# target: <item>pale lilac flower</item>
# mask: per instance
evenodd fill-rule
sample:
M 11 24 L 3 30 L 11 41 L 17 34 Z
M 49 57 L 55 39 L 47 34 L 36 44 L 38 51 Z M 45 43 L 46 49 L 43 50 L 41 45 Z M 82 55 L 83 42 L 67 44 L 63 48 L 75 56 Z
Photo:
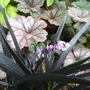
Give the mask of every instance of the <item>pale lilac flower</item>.
M 57 44 L 54 44 L 53 47 L 53 51 L 55 51 L 59 50 L 59 48 Z
M 69 43 L 65 43 L 62 48 L 62 51 L 66 51 L 70 46 L 70 44 Z
M 62 41 L 58 41 L 53 44 L 47 45 L 45 49 L 46 52 L 48 53 L 52 51 L 52 50 L 55 51 L 60 51 L 58 50 L 66 51 L 70 46 L 70 44 L 66 42 Z M 43 55 L 43 50 L 39 50 L 36 52 L 38 56 L 39 57 Z
M 51 52 L 53 49 L 53 45 L 47 45 L 45 49 L 47 53 Z
M 37 54 L 39 58 L 42 56 L 43 52 L 42 50 L 37 50 L 36 54 Z
M 70 44 L 63 41 L 57 41 L 53 48 L 54 51 L 62 50 L 63 51 L 67 50 L 70 46 Z
M 57 41 L 58 50 L 60 50 L 64 51 L 65 46 L 66 42 L 62 41 Z

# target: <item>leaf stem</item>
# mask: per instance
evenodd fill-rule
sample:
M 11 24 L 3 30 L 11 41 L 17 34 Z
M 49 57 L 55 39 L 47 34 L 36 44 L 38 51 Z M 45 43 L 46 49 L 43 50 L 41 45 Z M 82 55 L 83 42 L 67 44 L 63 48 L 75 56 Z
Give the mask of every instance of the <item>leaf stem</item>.
M 67 0 L 64 1 L 71 7 L 73 7 L 73 5 Z

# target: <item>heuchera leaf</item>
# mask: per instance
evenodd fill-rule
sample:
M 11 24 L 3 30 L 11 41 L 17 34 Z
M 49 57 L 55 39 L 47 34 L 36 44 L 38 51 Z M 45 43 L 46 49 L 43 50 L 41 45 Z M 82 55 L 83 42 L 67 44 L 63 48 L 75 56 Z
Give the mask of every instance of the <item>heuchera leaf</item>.
M 24 13 L 30 13 L 31 12 L 29 6 L 21 4 L 18 4 L 17 6 L 18 10 Z
M 87 40 L 86 36 L 82 35 L 79 39 L 80 44 L 83 44 L 87 42 Z
M 40 17 L 42 13 L 45 9 L 41 8 L 39 11 L 35 12 L 32 12 L 31 10 L 30 15 L 34 18 L 39 18 Z
M 43 4 L 45 0 L 15 0 L 13 1 L 19 2 L 18 7 L 19 10 L 25 12 L 25 13 L 29 13 L 31 11 L 35 12 L 40 10 L 40 8 Z
M 9 4 L 5 7 L 5 12 L 7 17 L 15 17 L 17 14 L 18 9 L 15 7 Z M 4 18 L 2 13 L 1 12 L 0 10 L 0 23 L 3 23 L 4 22 Z
M 78 22 L 74 24 L 73 27 L 76 31 L 76 33 L 81 30 L 81 29 L 84 25 L 86 23 Z
M 0 23 L 3 23 L 4 21 L 3 15 L 1 11 L 0 12 Z
M 23 47 L 29 47 L 29 45 L 33 42 L 31 41 L 36 40 L 38 42 L 44 42 L 46 39 L 47 34 L 48 34 L 44 29 L 47 25 L 45 21 L 37 19 L 35 19 L 30 16 L 27 17 L 27 18 L 24 16 L 17 15 L 17 17 L 15 18 L 10 18 L 8 19 L 11 26 L 13 30 L 17 40 L 17 41 L 19 45 L 21 50 Z M 7 40 L 9 41 L 10 45 L 14 50 L 15 48 L 13 41 L 9 32 L 8 31 Z M 7 27 L 5 23 L 2 25 L 5 27 Z
M 54 0 L 46 0 L 46 2 L 47 6 L 51 6 L 54 2 Z
M 57 7 L 61 8 L 66 9 L 66 2 L 64 1 L 55 0 L 55 3 Z
M 80 0 L 76 2 L 73 2 L 72 5 L 75 5 L 73 6 L 79 9 L 86 10 L 90 11 L 90 2 L 89 2 L 86 0 Z
M 5 8 L 8 4 L 10 1 L 11 0 L 0 0 L 0 3 L 3 8 Z
M 74 21 L 84 22 L 88 22 L 90 19 L 90 12 L 86 10 L 81 10 L 73 7 L 69 7 L 68 14 L 68 15 L 72 17 Z
M 50 24 L 55 24 L 53 25 L 59 26 L 62 20 L 65 13 L 65 10 L 64 10 L 60 8 L 54 8 L 56 9 L 46 11 L 46 9 L 41 16 L 43 19 L 48 20 Z
M 8 17 L 15 17 L 17 13 L 15 13 L 19 10 L 17 8 L 9 4 L 8 4 L 5 10 L 6 13 Z
M 68 15 L 65 23 L 68 25 L 66 26 L 72 26 L 72 22 L 73 24 L 71 17 L 69 16 Z
M 72 51 L 68 54 L 64 62 L 64 66 L 65 66 L 78 61 L 79 60 L 85 59 L 85 58 L 90 56 L 90 50 L 84 46 L 82 45 L 78 45 L 74 47 Z

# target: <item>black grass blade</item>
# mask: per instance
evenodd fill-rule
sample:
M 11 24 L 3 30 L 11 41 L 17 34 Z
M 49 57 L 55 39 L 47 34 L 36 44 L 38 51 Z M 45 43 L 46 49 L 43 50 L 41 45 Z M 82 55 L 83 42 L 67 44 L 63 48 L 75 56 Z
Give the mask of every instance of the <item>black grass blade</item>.
M 1 69 L 8 74 L 8 75 L 13 76 L 18 79 L 19 79 L 25 75 L 25 74 L 18 65 L 14 63 L 15 62 L 4 55 L 5 54 L 0 53 L 0 69 Z
M 30 72 L 23 62 L 22 61 L 20 57 L 18 57 L 18 56 L 11 48 L 7 42 L 2 32 L 1 31 L 0 29 L 1 38 L 2 36 L 3 40 L 7 47 L 9 51 L 16 61 L 17 63 L 23 71 L 27 74 L 31 73 Z
M 61 55 L 61 57 L 60 57 L 58 62 L 55 68 L 55 69 L 59 69 L 62 65 L 66 57 L 73 47 L 76 43 L 80 37 L 87 29 L 90 24 L 90 21 L 88 21 L 78 33 L 71 39 L 69 43 L 70 43 L 71 46 L 66 50 L 68 51 L 64 51 Z
M 24 76 L 22 79 L 17 82 L 16 81 L 16 85 L 18 85 L 18 86 L 24 83 L 29 82 L 33 82 L 31 81 L 35 82 L 38 81 L 36 82 L 41 81 L 47 81 L 45 82 L 49 81 L 54 82 L 55 81 L 62 82 L 73 83 L 77 83 L 86 85 L 90 85 L 90 80 L 87 80 L 76 77 L 72 77 L 63 75 L 58 74 L 60 75 L 56 74 L 44 73 L 35 73 L 37 74 L 32 74 Z
M 68 13 L 67 11 L 58 29 L 55 35 L 55 37 L 53 41 L 54 42 L 60 39 L 60 36 L 62 32 L 66 19 L 66 18 L 68 14 Z
M 0 81 L 0 86 L 8 87 L 12 88 L 16 88 L 18 87 L 12 84 L 10 84 L 6 82 Z
M 53 73 L 62 74 L 67 73 L 68 75 L 69 71 L 73 71 L 74 69 L 78 70 L 76 69 L 77 67 L 79 71 L 80 68 L 78 68 L 82 66 L 79 66 L 90 59 L 90 56 L 84 59 L 74 63 L 64 67 L 60 68 L 61 69 L 51 71 L 51 73 Z
M 18 43 L 12 30 L 7 18 L 5 13 L 1 5 L 0 6 L 0 10 L 1 10 L 5 20 L 8 28 L 12 37 L 14 43 L 16 48 L 17 52 L 23 62 L 23 57 L 19 47 Z
M 7 57 L 10 57 L 10 54 L 5 43 L 4 42 L 1 36 L 0 36 L 2 44 L 3 52 Z M 2 32 L 5 36 L 4 30 L 1 24 L 0 25 L 0 30 L 2 30 Z

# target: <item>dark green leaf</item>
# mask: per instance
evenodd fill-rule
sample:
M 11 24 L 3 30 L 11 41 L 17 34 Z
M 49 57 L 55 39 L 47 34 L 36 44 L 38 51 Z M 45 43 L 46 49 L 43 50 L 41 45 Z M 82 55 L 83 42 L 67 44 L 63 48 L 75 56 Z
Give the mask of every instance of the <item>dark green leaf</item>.
M 20 78 L 22 79 L 17 82 L 16 81 L 16 85 L 18 85 L 18 86 L 27 82 L 29 83 L 30 82 L 34 82 L 38 81 L 36 82 L 41 81 L 47 81 L 45 82 L 50 81 L 52 82 L 57 81 L 62 82 L 73 83 L 77 83 L 86 85 L 90 85 L 90 80 L 86 80 L 81 78 L 74 77 L 62 75 L 58 74 L 60 75 L 57 74 L 45 73 L 38 73 L 34 74 L 31 74 L 27 75 L 22 78 Z

